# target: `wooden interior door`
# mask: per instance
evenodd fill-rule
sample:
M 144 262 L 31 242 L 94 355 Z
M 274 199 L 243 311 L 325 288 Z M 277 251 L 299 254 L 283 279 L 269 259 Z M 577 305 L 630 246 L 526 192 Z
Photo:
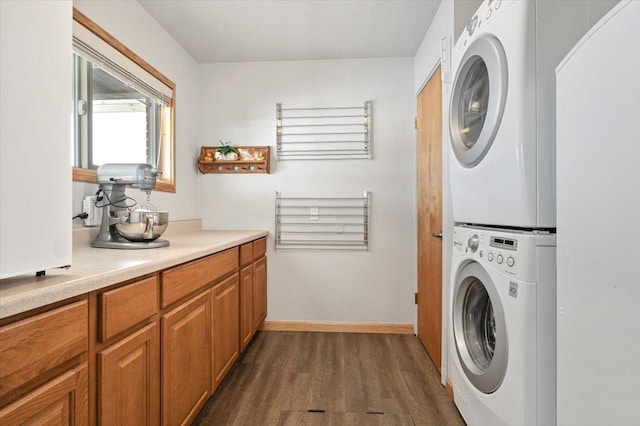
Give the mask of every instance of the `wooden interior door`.
M 441 71 L 439 67 L 418 96 L 417 109 L 417 150 L 418 262 L 417 304 L 418 308 L 418 336 L 439 371 L 441 367 L 442 316 L 442 94 Z

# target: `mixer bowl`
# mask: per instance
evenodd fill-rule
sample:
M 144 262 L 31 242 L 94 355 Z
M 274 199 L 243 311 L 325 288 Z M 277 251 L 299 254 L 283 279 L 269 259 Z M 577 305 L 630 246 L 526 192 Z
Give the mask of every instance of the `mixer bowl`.
M 115 224 L 116 229 L 121 236 L 132 242 L 145 242 L 152 241 L 160 237 L 167 227 L 169 214 L 168 212 L 141 210 L 128 212 L 120 217 L 120 222 Z

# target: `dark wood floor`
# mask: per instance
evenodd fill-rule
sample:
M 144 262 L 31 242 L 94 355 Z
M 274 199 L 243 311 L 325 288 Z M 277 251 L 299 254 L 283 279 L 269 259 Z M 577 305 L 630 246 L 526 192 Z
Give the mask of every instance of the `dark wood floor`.
M 465 425 L 453 404 L 448 398 L 440 382 L 439 375 L 416 337 L 411 335 L 291 332 L 263 332 L 257 335 L 195 421 L 195 425 L 436 425 Z

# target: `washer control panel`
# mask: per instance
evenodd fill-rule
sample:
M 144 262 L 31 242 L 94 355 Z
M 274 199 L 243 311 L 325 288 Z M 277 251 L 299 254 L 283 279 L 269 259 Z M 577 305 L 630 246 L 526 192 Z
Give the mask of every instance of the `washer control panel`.
M 487 229 L 482 229 L 467 227 L 455 227 L 453 239 L 454 247 L 454 255 L 465 256 L 474 259 L 503 272 L 515 277 L 519 274 L 521 267 L 519 259 L 522 255 L 519 251 L 519 235 L 515 234 L 501 235 L 505 233 L 499 230 Z
M 453 230 L 452 265 L 458 265 L 466 262 L 475 261 L 483 267 L 512 278 L 527 282 L 537 282 L 539 277 L 539 261 L 549 262 L 551 257 L 555 260 L 556 234 L 548 231 L 511 230 L 494 228 L 489 228 L 471 225 L 456 225 Z

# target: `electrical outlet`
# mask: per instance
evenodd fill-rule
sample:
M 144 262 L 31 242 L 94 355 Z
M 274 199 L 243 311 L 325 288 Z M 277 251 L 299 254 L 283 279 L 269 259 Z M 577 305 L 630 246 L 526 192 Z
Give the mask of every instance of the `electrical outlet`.
M 83 200 L 83 213 L 86 213 L 88 216 L 84 220 L 84 226 L 98 226 L 101 224 L 102 216 L 102 207 L 96 207 L 97 196 L 93 195 L 94 196 L 86 196 Z
M 317 207 L 311 207 L 310 210 L 310 216 L 309 220 L 312 221 L 318 221 L 319 219 L 319 208 Z

